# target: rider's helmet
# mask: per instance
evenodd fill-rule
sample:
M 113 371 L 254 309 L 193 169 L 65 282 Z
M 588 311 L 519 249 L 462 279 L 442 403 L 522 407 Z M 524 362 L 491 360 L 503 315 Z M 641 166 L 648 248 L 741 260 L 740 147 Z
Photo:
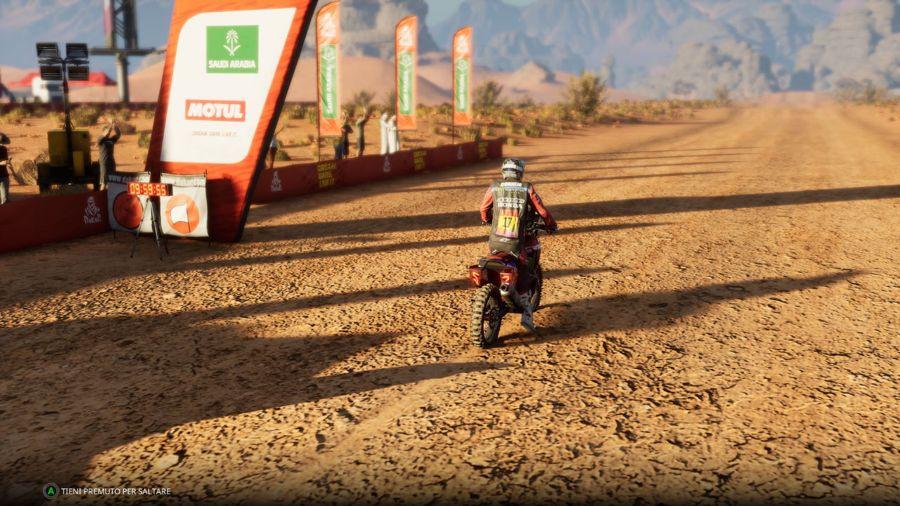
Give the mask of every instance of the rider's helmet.
M 508 180 L 514 180 L 521 181 L 524 175 L 525 169 L 525 163 L 522 159 L 509 158 L 504 160 L 501 169 L 503 179 Z

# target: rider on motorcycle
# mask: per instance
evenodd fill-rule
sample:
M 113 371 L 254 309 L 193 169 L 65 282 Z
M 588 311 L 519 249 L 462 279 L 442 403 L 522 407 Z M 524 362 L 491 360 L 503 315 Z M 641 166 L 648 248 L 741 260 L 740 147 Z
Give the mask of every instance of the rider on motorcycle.
M 548 233 L 555 232 L 558 227 L 553 217 L 534 188 L 532 184 L 523 181 L 525 163 L 522 159 L 505 159 L 501 169 L 503 179 L 492 183 L 484 196 L 480 211 L 483 224 L 492 223 L 489 245 L 491 253 L 507 252 L 518 256 L 520 266 L 525 267 L 529 276 L 534 272 L 540 257 L 540 242 L 533 226 L 538 219 L 538 215 L 544 220 Z M 533 312 L 527 294 L 521 294 L 523 301 L 522 325 L 534 331 Z

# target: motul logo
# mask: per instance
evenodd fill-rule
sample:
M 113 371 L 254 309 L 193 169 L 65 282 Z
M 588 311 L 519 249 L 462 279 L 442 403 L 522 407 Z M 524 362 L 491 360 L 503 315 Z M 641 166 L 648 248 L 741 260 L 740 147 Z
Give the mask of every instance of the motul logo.
M 245 122 L 245 111 L 246 105 L 244 101 L 218 101 L 196 100 L 187 100 L 186 105 L 185 116 L 187 120 L 218 121 L 241 122 Z

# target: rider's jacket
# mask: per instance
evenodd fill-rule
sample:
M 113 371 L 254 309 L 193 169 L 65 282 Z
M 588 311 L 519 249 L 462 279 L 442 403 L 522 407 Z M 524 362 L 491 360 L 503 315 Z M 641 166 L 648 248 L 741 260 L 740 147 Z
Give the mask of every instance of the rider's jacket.
M 492 251 L 503 251 L 518 255 L 526 244 L 535 240 L 535 236 L 527 234 L 530 221 L 536 219 L 535 212 L 542 217 L 549 228 L 556 229 L 556 223 L 548 209 L 544 205 L 531 183 L 512 180 L 501 180 L 493 183 L 484 195 L 481 207 L 481 220 L 492 224 L 489 246 Z

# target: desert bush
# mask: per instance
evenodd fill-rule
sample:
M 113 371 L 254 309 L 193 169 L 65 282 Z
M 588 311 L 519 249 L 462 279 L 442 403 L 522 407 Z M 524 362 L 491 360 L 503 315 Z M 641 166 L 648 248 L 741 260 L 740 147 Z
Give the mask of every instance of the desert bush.
M 72 121 L 75 126 L 84 127 L 92 126 L 96 125 L 102 114 L 102 111 L 98 108 L 94 106 L 77 106 L 71 110 L 70 116 Z
M 887 90 L 885 88 L 877 86 L 870 80 L 867 79 L 863 81 L 863 87 L 860 99 L 861 102 L 868 104 L 878 103 L 884 101 L 888 94 Z
M 9 110 L 4 114 L 2 118 L 4 122 L 12 124 L 19 124 L 23 120 L 28 117 L 28 112 L 22 107 L 14 107 Z
M 278 149 L 275 154 L 275 160 L 278 161 L 289 161 L 292 159 L 291 158 L 287 152 L 280 149 Z
M 453 110 L 451 103 L 442 103 L 437 109 L 437 113 L 441 116 L 445 117 L 449 119 L 451 117 Z
M 11 175 L 20 185 L 36 185 L 38 173 L 36 164 L 33 160 L 27 159 L 17 164 L 10 165 Z
M 516 146 L 519 144 L 517 139 L 516 139 L 512 137 L 508 137 L 506 140 L 506 144 L 510 146 Z
M 150 144 L 151 136 L 151 131 L 141 131 L 138 136 L 138 146 L 142 148 L 148 148 Z
M 282 117 L 292 120 L 298 120 L 302 119 L 306 117 L 307 112 L 305 107 L 301 105 L 295 104 L 285 108 L 282 114 Z
M 397 99 L 396 90 L 392 90 L 385 95 L 385 100 L 379 107 L 380 112 L 386 112 L 390 115 L 395 114 L 395 108 Z
M 538 138 L 543 137 L 543 130 L 537 120 L 532 120 L 525 126 L 524 131 L 525 135 L 528 137 Z
M 721 85 L 716 87 L 714 91 L 715 100 L 718 104 L 723 106 L 731 104 L 730 93 L 729 88 L 725 85 Z
M 571 109 L 582 118 L 590 118 L 596 110 L 605 100 L 606 88 L 606 83 L 594 74 L 590 72 L 585 72 L 580 76 L 572 78 L 566 91 L 566 95 L 568 104 Z
M 365 90 L 361 90 L 354 95 L 350 102 L 350 103 L 356 111 L 362 112 L 363 110 L 371 108 L 371 104 L 372 104 L 375 97 L 375 93 Z
M 500 104 L 500 95 L 503 89 L 503 86 L 494 81 L 490 80 L 475 88 L 474 93 L 473 105 L 475 110 L 480 113 L 484 113 L 492 110 Z
M 137 129 L 135 125 L 131 123 L 125 122 L 119 122 L 118 125 L 120 130 L 123 135 L 132 135 L 137 133 Z
M 536 105 L 533 99 L 530 95 L 526 95 L 516 102 L 515 107 L 522 110 L 528 110 L 534 108 Z
M 465 141 L 470 142 L 477 141 L 481 140 L 482 136 L 482 131 L 480 126 L 473 125 L 469 127 L 464 128 L 461 133 L 461 138 Z
M 143 111 L 143 117 L 146 119 L 153 119 L 155 115 L 155 111 L 152 109 L 148 110 Z
M 308 107 L 305 111 L 306 116 L 306 120 L 311 124 L 315 125 L 318 120 L 318 112 L 316 107 Z

